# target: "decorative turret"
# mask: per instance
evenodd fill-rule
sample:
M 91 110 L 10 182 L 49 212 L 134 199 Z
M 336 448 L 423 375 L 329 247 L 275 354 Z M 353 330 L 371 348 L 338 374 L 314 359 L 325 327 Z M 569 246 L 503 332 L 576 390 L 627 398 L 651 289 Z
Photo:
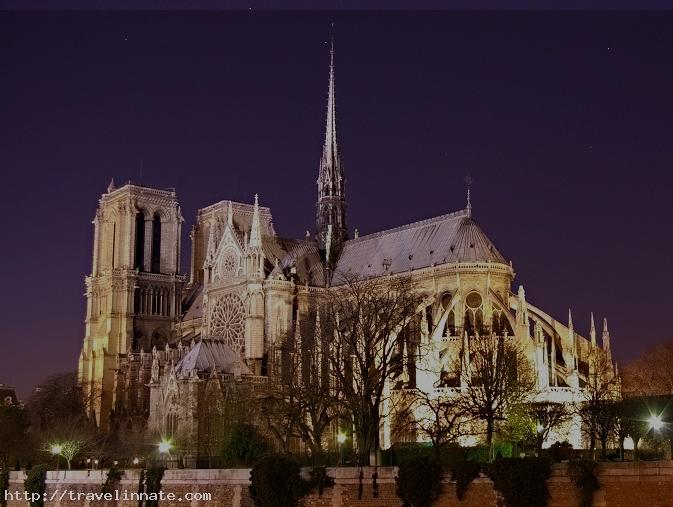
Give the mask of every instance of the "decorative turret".
M 256 278 L 263 277 L 264 257 L 262 250 L 262 242 L 258 196 L 256 193 L 251 227 L 249 237 L 247 238 L 246 251 L 248 265 L 247 272 L 249 277 Z
M 249 240 L 249 246 L 254 248 L 262 246 L 261 238 L 260 225 L 259 202 L 258 198 L 258 194 L 255 194 L 254 199 L 254 206 L 252 222 Z
M 570 345 L 571 355 L 568 374 L 566 378 L 567 384 L 571 387 L 579 387 L 578 362 L 578 356 L 576 340 L 575 336 L 571 309 L 568 310 L 568 341 Z
M 556 341 L 554 336 L 551 336 L 551 367 L 550 366 L 551 372 L 551 381 L 550 385 L 554 386 L 558 385 L 556 369 Z
M 607 318 L 603 319 L 602 343 L 603 350 L 605 351 L 610 361 L 611 361 L 611 349 L 610 336 L 608 328 Z
M 470 369 L 470 362 L 469 341 L 467 331 L 463 332 L 463 346 L 461 380 L 461 387 L 466 388 L 469 384 L 469 380 L 471 376 Z
M 595 348 L 597 344 L 596 335 L 596 331 L 593 312 L 591 312 L 590 336 L 591 344 L 592 348 Z
M 524 288 L 521 284 L 518 290 L 517 297 L 516 320 L 516 328 L 515 334 L 518 339 L 522 339 L 528 341 L 529 337 L 529 329 L 528 312 Z
M 534 333 L 533 331 L 535 346 L 535 359 L 537 370 L 537 379 L 539 388 L 546 388 L 549 384 L 547 356 L 547 349 L 544 335 L 541 324 L 536 320 L 534 323 Z
M 334 71 L 334 46 L 332 41 L 330 53 L 330 68 L 326 126 L 325 138 L 317 182 L 318 190 L 318 197 L 316 213 L 316 238 L 322 251 L 327 249 L 327 236 L 330 225 L 332 228 L 331 240 L 329 246 L 331 262 L 335 262 L 343 244 L 347 237 L 346 220 L 345 182 L 343 174 L 337 138 Z

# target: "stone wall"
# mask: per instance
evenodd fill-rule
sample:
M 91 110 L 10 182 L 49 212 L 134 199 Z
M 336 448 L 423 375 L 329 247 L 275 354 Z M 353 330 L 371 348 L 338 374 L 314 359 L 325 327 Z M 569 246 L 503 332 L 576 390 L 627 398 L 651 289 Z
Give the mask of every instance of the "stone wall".
M 601 489 L 594 495 L 594 507 L 627 507 L 639 506 L 660 507 L 673 506 L 673 461 L 661 462 L 617 463 L 600 465 L 599 474 Z M 226 470 L 167 470 L 162 481 L 163 494 L 174 493 L 177 499 L 161 501 L 160 507 L 212 506 L 225 507 L 254 507 L 248 495 L 249 469 L 230 469 Z M 105 471 L 49 471 L 47 478 L 47 506 L 70 507 L 138 507 L 138 500 L 123 496 L 138 492 L 139 470 L 127 470 L 117 487 L 118 500 L 106 501 L 87 499 L 82 494 L 99 494 L 106 477 Z M 378 468 L 378 497 L 374 498 L 371 477 L 373 468 L 364 469 L 363 500 L 357 501 L 358 483 L 358 468 L 338 468 L 328 470 L 329 475 L 336 479 L 336 486 L 326 490 L 320 499 L 315 494 L 303 500 L 303 507 L 399 507 L 401 503 L 395 494 L 395 468 Z M 446 478 L 443 492 L 436 506 L 486 507 L 499 505 L 490 480 L 480 477 L 471 484 L 462 502 L 458 501 L 455 494 L 455 485 Z M 548 483 L 551 495 L 550 507 L 579 507 L 577 490 L 571 482 L 565 465 L 555 465 Z M 23 495 L 24 472 L 11 472 L 9 493 Z M 8 507 L 28 507 L 28 502 L 23 499 L 9 498 Z M 210 500 L 185 499 L 189 493 L 207 493 L 211 495 Z

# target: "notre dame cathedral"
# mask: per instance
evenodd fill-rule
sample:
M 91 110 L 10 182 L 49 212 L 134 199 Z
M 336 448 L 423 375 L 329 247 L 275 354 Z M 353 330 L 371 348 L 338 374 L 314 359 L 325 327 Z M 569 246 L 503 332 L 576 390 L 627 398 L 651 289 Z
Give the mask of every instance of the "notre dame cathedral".
M 310 318 L 312 301 L 322 292 L 338 284 L 338 272 L 367 277 L 410 273 L 420 289 L 433 296 L 424 312 L 430 312 L 436 327 L 419 329 L 422 339 L 431 344 L 438 373 L 417 375 L 416 386 L 441 397 L 462 386 L 443 386 L 439 373 L 448 357 L 459 356 L 470 336 L 488 331 L 513 337 L 523 344 L 535 371 L 542 400 L 574 402 L 588 377 L 588 356 L 596 349 L 610 357 L 610 336 L 604 320 L 601 344 L 597 343 L 593 314 L 588 339 L 575 332 L 571 315 L 564 324 L 529 302 L 522 286 L 513 292 L 514 269 L 476 223 L 469 199 L 464 209 L 364 236 L 350 235 L 347 226 L 345 183 L 336 126 L 334 54 L 331 50 L 325 139 L 319 166 L 315 232 L 297 240 L 277 234 L 270 209 L 259 204 L 257 195 L 251 204 L 224 200 L 200 209 L 191 228 L 190 274 L 181 274 L 181 231 L 184 221 L 175 191 L 130 183 L 117 187 L 113 181 L 100 199 L 95 219 L 92 271 L 86 278 L 87 304 L 85 334 L 79 364 L 80 381 L 91 391 L 97 391 L 95 417 L 101 429 L 140 433 L 198 432 L 199 406 L 184 411 L 185 399 L 195 398 L 200 384 L 212 378 L 233 379 L 253 385 L 267 385 L 274 362 L 273 352 L 282 338 L 297 329 L 299 321 Z M 579 422 L 574 420 L 559 438 L 580 446 Z M 390 424 L 386 422 L 381 439 L 384 449 L 393 442 Z

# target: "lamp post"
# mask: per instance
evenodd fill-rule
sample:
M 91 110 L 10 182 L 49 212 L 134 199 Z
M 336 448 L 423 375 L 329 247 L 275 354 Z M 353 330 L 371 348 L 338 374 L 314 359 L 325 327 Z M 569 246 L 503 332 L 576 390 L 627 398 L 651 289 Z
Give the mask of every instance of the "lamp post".
M 340 465 L 343 465 L 343 444 L 346 442 L 347 436 L 345 433 L 339 432 L 337 435 L 337 441 L 339 445 L 339 457 Z
M 51 454 L 55 456 L 56 457 L 57 465 L 56 469 L 57 473 L 59 471 L 60 463 L 60 456 L 63 450 L 62 445 L 58 444 L 55 444 L 51 446 L 50 450 Z
M 172 445 L 170 441 L 165 439 L 158 444 L 158 449 L 160 453 L 164 456 L 165 463 L 163 464 L 167 465 L 168 463 L 167 459 L 170 458 L 170 451 L 172 447 Z
M 660 415 L 659 416 L 655 415 L 652 415 L 649 420 L 649 421 L 651 428 L 655 431 L 660 431 L 663 426 L 663 422 Z

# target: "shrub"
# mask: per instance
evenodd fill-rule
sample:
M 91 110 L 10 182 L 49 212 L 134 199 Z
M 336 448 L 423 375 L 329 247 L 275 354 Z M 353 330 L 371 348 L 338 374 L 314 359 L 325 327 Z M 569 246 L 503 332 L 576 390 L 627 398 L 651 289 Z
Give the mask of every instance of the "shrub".
M 6 493 L 9 487 L 9 470 L 5 468 L 0 470 L 0 506 L 6 507 L 7 503 L 7 498 Z
M 396 481 L 396 494 L 402 499 L 404 507 L 429 507 L 437 498 L 441 490 L 441 481 L 442 471 L 441 467 L 437 461 L 431 458 L 422 456 L 408 459 L 400 464 Z
M 256 507 L 295 507 L 299 499 L 308 493 L 310 485 L 300 477 L 300 468 L 297 462 L 284 455 L 267 455 L 259 460 L 253 467 L 250 474 L 251 483 L 249 487 L 250 496 Z
M 471 482 L 479 476 L 482 466 L 480 463 L 467 460 L 452 462 L 451 469 L 451 480 L 456 481 L 456 492 L 458 500 L 462 500 Z
M 490 460 L 490 454 L 487 446 L 480 445 L 473 447 L 467 449 L 467 459 L 471 461 L 475 461 L 483 463 L 488 463 Z M 496 456 L 508 458 L 512 457 L 513 445 L 508 442 L 498 442 L 493 445 L 493 455 Z
M 118 484 L 122 477 L 124 472 L 114 466 L 108 470 L 106 475 L 106 479 L 102 487 L 102 493 L 110 493 L 114 490 L 116 485 Z
M 228 465 L 249 465 L 253 464 L 269 451 L 268 443 L 253 425 L 245 423 L 235 423 L 228 432 L 222 445 L 221 452 L 221 456 Z
M 324 489 L 333 487 L 335 483 L 334 478 L 328 476 L 325 467 L 316 467 L 310 471 L 310 480 L 308 481 L 307 488 L 310 490 L 318 489 L 318 496 L 321 497 Z
M 506 458 L 494 461 L 489 468 L 489 475 L 493 481 L 495 489 L 501 493 L 507 507 L 546 507 L 549 497 L 549 493 L 546 482 L 551 472 L 550 461 L 544 458 Z
M 593 499 L 594 493 L 601 487 L 596 473 L 597 465 L 596 461 L 586 460 L 578 460 L 569 464 L 569 473 L 576 488 L 580 489 L 580 507 L 591 507 L 593 503 Z
M 557 441 L 549 447 L 548 454 L 552 461 L 559 462 L 573 459 L 574 454 L 573 447 L 570 443 L 566 441 L 562 442 Z
M 29 503 L 31 507 L 43 507 L 44 503 L 44 498 L 46 475 L 49 468 L 47 465 L 41 464 L 43 465 L 38 465 L 32 468 L 27 472 L 27 476 L 24 482 L 24 487 L 25 491 L 30 498 L 36 498 L 36 500 L 31 500 Z

